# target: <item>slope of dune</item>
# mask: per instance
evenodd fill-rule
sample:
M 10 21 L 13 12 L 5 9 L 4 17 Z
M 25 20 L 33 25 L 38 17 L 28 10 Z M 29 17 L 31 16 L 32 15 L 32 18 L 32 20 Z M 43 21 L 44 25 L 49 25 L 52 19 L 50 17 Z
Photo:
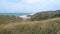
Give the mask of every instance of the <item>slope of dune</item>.
M 15 23 L 11 23 L 3 25 L 0 25 L 0 34 L 60 34 L 60 18 L 52 18 L 54 19 L 50 19 L 42 21 L 37 21 L 25 22 Z
M 60 17 L 60 10 L 56 10 L 54 11 L 45 11 L 39 12 L 33 15 L 29 20 L 32 21 L 36 21 L 47 20 L 48 19 Z
M 4 15 L 0 15 L 0 25 L 3 24 L 7 24 L 13 22 L 14 23 L 15 22 L 19 22 L 23 20 L 21 17 L 16 16 Z
M 4 16 L 6 15 L 2 16 L 1 14 L 0 19 L 0 34 L 60 34 L 60 10 L 55 10 L 57 11 L 53 11 L 41 12 L 37 13 L 33 15 L 29 15 L 25 16 L 22 18 L 20 18 L 22 17 L 10 16 Z M 25 19 L 22 19 L 24 18 L 26 17 L 30 17 L 30 18 L 23 20 Z

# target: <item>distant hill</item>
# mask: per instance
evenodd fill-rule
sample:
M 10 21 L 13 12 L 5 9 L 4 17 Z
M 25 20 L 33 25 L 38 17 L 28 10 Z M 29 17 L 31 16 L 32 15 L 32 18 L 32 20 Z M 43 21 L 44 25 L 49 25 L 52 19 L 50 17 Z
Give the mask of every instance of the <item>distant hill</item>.
M 47 11 L 39 12 L 33 15 L 29 20 L 33 21 L 37 21 L 49 19 L 54 18 L 60 17 L 60 10 L 56 10 L 54 11 Z

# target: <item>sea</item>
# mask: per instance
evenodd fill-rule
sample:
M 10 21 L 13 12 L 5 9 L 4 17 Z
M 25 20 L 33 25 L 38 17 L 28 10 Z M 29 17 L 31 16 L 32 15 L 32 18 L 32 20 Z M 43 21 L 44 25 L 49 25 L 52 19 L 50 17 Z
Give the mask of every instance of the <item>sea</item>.
M 30 13 L 0 13 L 0 15 L 9 15 L 20 16 L 32 14 Z
M 30 13 L 0 13 L 0 15 L 4 15 L 15 16 L 23 17 L 23 18 L 27 16 L 28 15 L 33 15 Z

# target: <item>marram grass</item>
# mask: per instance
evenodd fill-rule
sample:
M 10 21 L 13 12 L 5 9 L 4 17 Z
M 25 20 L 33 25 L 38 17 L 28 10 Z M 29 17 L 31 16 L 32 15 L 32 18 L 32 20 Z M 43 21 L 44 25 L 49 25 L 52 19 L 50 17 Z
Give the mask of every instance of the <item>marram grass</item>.
M 0 26 L 0 34 L 60 34 L 60 18 L 53 18 L 55 19 L 50 19 L 42 21 L 38 21 L 26 22 L 16 23 L 12 23 L 1 25 Z

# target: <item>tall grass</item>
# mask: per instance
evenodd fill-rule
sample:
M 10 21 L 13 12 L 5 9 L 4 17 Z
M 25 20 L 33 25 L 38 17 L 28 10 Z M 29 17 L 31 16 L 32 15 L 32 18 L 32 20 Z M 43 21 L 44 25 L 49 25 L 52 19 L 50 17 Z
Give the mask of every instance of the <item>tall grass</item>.
M 0 26 L 2 24 L 6 24 L 10 23 L 19 22 L 23 20 L 21 17 L 15 16 L 4 15 L 0 15 Z
M 16 23 L 12 23 L 4 25 L 1 25 L 0 28 L 0 34 L 60 34 L 60 18 L 54 18 L 56 19 L 51 19 L 43 21 L 38 21 L 30 22 L 26 22 Z

